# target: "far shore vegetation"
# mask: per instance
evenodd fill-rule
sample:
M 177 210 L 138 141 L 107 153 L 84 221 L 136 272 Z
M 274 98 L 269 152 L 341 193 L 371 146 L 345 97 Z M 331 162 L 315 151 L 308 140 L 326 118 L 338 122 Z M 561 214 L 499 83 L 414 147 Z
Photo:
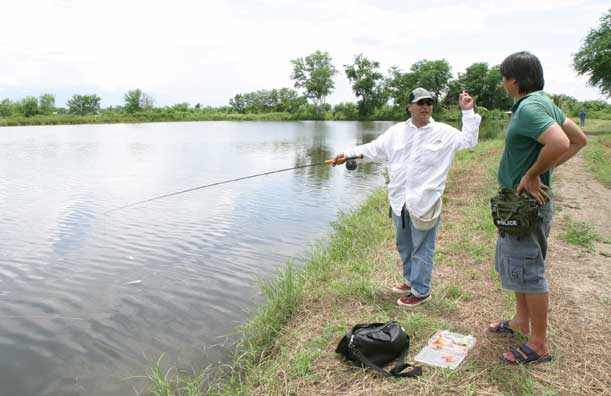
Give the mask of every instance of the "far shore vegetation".
M 167 106 L 156 106 L 154 96 L 138 88 L 125 92 L 122 105 L 101 108 L 102 98 L 96 94 L 74 94 L 63 106 L 56 103 L 56 96 L 52 93 L 41 93 L 39 97 L 29 96 L 17 99 L 0 98 L 0 126 L 47 125 L 101 123 L 129 123 L 187 121 L 284 121 L 307 120 L 378 120 L 398 121 L 407 118 L 406 107 L 409 93 L 418 86 L 428 88 L 436 97 L 434 118 L 445 121 L 460 120 L 460 111 L 457 103 L 459 94 L 464 90 L 476 99 L 477 110 L 486 119 L 506 119 L 513 102 L 504 91 L 499 66 L 480 62 L 474 63 L 454 77 L 450 64 L 445 59 L 417 61 L 405 71 L 394 65 L 383 74 L 379 62 L 369 59 L 362 54 L 355 55 L 353 63 L 344 65 L 341 71 L 336 68 L 329 53 L 317 51 L 308 56 L 291 60 L 293 88 L 286 87 L 235 94 L 226 105 L 214 107 L 199 103 L 193 104 L 185 102 Z M 611 104 L 601 100 L 580 101 L 573 97 L 562 94 L 549 94 L 550 98 L 569 116 L 576 117 L 584 110 L 588 119 L 611 119 Z M 332 105 L 326 102 L 335 87 L 334 77 L 342 71 L 350 82 L 356 102 L 345 102 Z M 606 94 L 605 85 L 601 82 L 601 91 Z

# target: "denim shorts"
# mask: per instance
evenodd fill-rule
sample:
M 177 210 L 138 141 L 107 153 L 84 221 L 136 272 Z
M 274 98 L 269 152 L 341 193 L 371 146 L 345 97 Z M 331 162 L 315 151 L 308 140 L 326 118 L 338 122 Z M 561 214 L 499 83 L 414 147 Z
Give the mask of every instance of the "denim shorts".
M 544 263 L 547 252 L 547 240 L 551 227 L 553 203 L 550 201 L 539 207 L 539 212 L 541 219 L 536 229 L 527 235 L 518 237 L 513 235 L 499 233 L 496 246 L 495 268 L 500 277 L 502 287 L 516 292 L 527 293 L 546 293 L 548 289 Z

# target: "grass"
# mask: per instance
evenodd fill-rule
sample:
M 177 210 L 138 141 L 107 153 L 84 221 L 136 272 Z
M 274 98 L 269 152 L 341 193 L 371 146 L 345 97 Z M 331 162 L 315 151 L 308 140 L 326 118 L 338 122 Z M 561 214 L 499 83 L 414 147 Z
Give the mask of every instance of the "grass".
M 571 220 L 569 216 L 565 216 L 565 224 L 563 232 L 560 234 L 560 238 L 566 242 L 580 247 L 588 251 L 592 251 L 594 246 L 593 242 L 611 243 L 609 240 L 597 234 L 593 227 L 587 223 L 583 222 L 576 222 Z
M 611 120 L 588 120 L 584 128 L 584 132 L 588 135 L 588 144 L 583 151 L 583 155 L 586 159 L 588 170 L 593 174 L 595 178 L 608 188 L 611 188 L 611 166 L 608 165 L 611 163 Z
M 560 235 L 561 239 L 568 243 L 579 246 L 589 251 L 593 250 L 593 242 L 599 239 L 599 238 L 593 229 L 589 224 L 581 222 L 572 222 L 569 217 L 565 217 L 566 225 L 563 233 Z
M 608 188 L 611 188 L 611 121 L 607 121 L 606 132 L 589 138 L 588 144 L 583 151 L 583 155 L 586 160 L 588 169 L 594 176 L 599 181 Z
M 609 134 L 611 131 L 611 120 L 598 119 L 586 120 L 586 126 L 582 128 L 585 133 L 590 136 L 605 134 Z M 574 121 L 579 125 L 579 120 L 575 117 Z
M 181 373 L 177 370 L 173 368 L 163 371 L 161 365 L 162 356 L 151 368 L 146 378 L 151 385 L 151 389 L 148 394 L 152 396 L 197 396 L 201 395 L 207 372 L 191 374 Z

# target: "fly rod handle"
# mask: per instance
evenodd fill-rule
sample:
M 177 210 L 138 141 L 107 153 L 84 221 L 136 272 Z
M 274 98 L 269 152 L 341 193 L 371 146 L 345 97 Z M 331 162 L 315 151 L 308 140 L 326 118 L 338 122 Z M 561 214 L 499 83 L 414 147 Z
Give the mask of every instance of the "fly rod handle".
M 361 154 L 356 156 L 348 157 L 343 158 L 344 161 L 359 159 L 363 159 L 365 157 Z M 334 161 L 334 159 L 330 159 L 323 162 L 326 164 L 332 164 Z

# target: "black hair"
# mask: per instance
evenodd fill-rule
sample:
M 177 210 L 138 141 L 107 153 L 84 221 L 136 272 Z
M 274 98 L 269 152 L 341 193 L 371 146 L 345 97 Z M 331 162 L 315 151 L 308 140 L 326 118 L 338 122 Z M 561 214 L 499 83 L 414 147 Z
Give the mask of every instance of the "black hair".
M 512 54 L 504 59 L 500 66 L 501 75 L 507 79 L 514 79 L 517 81 L 520 94 L 527 94 L 536 91 L 542 90 L 544 86 L 544 79 L 542 66 L 538 58 L 534 55 L 526 51 L 520 51 Z

